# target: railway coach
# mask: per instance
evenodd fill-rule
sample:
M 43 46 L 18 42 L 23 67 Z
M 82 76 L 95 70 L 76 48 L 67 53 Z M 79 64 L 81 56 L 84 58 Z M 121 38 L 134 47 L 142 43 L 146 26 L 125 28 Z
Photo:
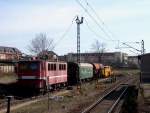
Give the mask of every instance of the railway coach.
M 39 91 L 44 89 L 45 91 L 48 88 L 52 88 L 57 86 L 64 85 L 67 83 L 67 63 L 63 62 L 54 62 L 38 60 L 34 60 L 30 61 L 19 61 L 18 64 L 18 86 L 22 88 L 34 90 Z
M 74 85 L 78 83 L 80 81 L 81 82 L 82 81 L 89 80 L 93 78 L 93 65 L 88 63 L 80 63 L 68 62 L 68 84 L 70 85 Z
M 150 102 L 150 53 L 146 53 L 148 54 L 144 54 L 138 57 L 139 59 L 141 71 L 140 69 L 141 72 L 140 73 L 140 85 L 141 91 L 145 99 L 145 100 Z

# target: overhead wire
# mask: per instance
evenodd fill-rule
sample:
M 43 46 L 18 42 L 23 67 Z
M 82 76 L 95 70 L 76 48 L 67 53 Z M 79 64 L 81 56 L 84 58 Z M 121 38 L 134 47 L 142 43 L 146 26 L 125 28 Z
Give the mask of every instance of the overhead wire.
M 110 33 L 113 38 L 117 38 L 114 34 L 108 27 L 105 23 L 100 17 L 95 10 L 90 4 L 87 0 L 85 0 L 86 4 L 91 10 L 95 15 L 97 18 L 102 24 L 105 28 L 105 30 L 106 28 L 109 33 L 109 35 Z M 126 43 L 128 43 L 128 42 L 120 42 L 120 41 L 119 39 L 115 40 L 112 41 L 118 41 L 118 49 L 119 47 L 120 49 L 119 44 L 120 43 L 123 45 Z M 130 49 L 132 47 L 131 45 Z M 130 43 L 131 43 L 130 41 L 129 44 Z M 133 43 L 135 43 L 134 41 Z M 137 43 L 137 42 L 136 41 L 136 43 Z
M 112 34 L 111 32 L 108 28 L 104 22 L 98 15 L 96 12 L 88 2 L 85 3 L 87 3 L 86 7 L 87 5 L 92 11 L 92 13 L 93 11 L 97 18 L 96 20 L 92 15 L 91 15 L 87 9 L 88 8 L 85 8 L 79 0 L 76 0 L 78 3 L 84 10 L 88 15 L 88 17 L 89 15 L 91 19 L 97 24 L 100 29 L 101 30 L 102 30 L 107 37 L 107 40 L 103 35 L 103 38 L 100 34 L 99 36 L 99 33 L 95 32 L 96 31 L 92 29 L 89 25 L 87 21 L 86 20 L 86 25 L 91 32 L 93 32 L 93 33 L 95 36 L 100 38 L 108 42 L 117 42 L 117 44 L 118 48 L 117 46 L 115 49 L 119 48 L 119 43 L 121 41 L 114 39 L 111 38 L 112 35 L 113 38 L 113 32 Z M 103 25 L 102 27 L 99 23 L 99 20 Z M 109 32 L 111 34 L 111 37 L 108 33 Z M 106 30 L 105 29 L 107 29 L 107 31 L 108 31 L 107 33 Z
M 54 48 L 64 39 L 71 29 L 74 21 L 77 16 L 77 15 L 72 19 L 71 23 L 63 34 L 56 43 L 55 42 Z
M 86 19 L 84 19 L 85 21 L 85 23 L 87 27 L 96 37 L 101 38 L 106 41 L 108 41 L 108 40 L 104 38 L 104 37 L 100 35 L 91 28 L 88 23 Z
M 116 40 L 112 39 L 112 37 L 115 38 L 113 37 L 118 38 L 116 37 L 115 37 L 114 33 L 112 33 L 112 32 L 104 22 L 99 16 L 94 9 L 88 2 L 89 1 L 85 0 L 86 4 L 91 10 L 95 15 L 97 18 L 96 20 L 92 15 L 91 15 L 87 9 L 88 8 L 83 7 L 85 6 L 81 4 L 83 3 L 80 2 L 80 0 L 76 0 L 76 1 L 81 7 L 88 15 L 95 23 L 96 25 L 97 23 L 97 25 L 101 30 L 101 31 L 105 32 L 104 33 L 107 37 L 107 38 L 111 39 L 106 41 L 117 41 L 118 42 L 118 46 L 119 46 L 119 43 L 123 44 L 121 45 L 127 45 L 123 42 L 122 41 L 121 43 L 119 39 Z M 90 31 L 92 32 L 97 36 L 103 38 L 101 36 L 97 34 L 94 30 L 91 29 L 87 23 L 86 21 L 86 24 Z M 97 19 L 102 23 L 103 27 L 101 26 L 97 20 Z M 131 46 L 129 47 L 133 49 L 133 47 Z M 107 30 L 107 32 L 105 30 L 106 28 Z M 111 35 L 110 37 L 110 34 L 109 36 L 110 33 Z M 109 35 L 108 32 L 107 34 L 108 31 L 109 33 Z M 117 47 L 119 48 L 121 47 L 119 47 Z M 136 48 L 135 50 L 137 50 Z
M 102 31 L 104 31 L 103 32 L 107 37 L 107 39 L 108 37 L 110 41 L 113 41 L 110 36 L 105 30 L 106 29 L 103 29 L 103 28 L 97 21 L 89 12 L 82 4 L 79 0 L 76 0 L 76 1 L 84 10 L 88 15 L 95 23 L 100 29 Z
M 85 1 L 87 6 L 92 10 L 90 11 L 94 11 L 93 12 L 97 18 L 102 24 L 105 28 L 105 30 L 106 28 L 109 33 L 110 33 L 113 38 L 114 38 L 114 34 L 108 27 L 105 23 L 97 13 L 94 8 L 90 5 L 90 4 L 87 0 Z

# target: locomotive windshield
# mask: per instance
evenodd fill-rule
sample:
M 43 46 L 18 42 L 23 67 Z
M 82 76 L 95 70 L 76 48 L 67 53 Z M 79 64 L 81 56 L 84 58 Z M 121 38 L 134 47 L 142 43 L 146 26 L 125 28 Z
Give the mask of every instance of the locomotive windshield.
M 37 62 L 22 62 L 20 63 L 19 64 L 19 71 L 37 71 L 39 68 L 39 63 Z

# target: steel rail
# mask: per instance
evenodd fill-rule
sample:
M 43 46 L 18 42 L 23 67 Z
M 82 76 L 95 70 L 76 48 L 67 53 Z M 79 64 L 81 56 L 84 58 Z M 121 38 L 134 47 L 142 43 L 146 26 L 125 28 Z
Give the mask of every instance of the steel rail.
M 120 87 L 121 83 L 115 87 L 108 92 L 100 98 L 97 100 L 99 101 L 97 101 L 90 106 L 82 112 L 80 113 L 89 113 L 89 111 L 90 111 L 97 105 L 101 102 L 110 94 L 116 89 L 119 87 Z
M 98 99 L 99 99 L 83 111 L 81 113 L 89 113 L 92 109 L 95 108 L 99 103 L 101 103 L 108 95 L 111 94 L 114 90 L 120 87 L 120 86 L 122 83 L 119 83 L 119 84 L 105 94 L 105 95 L 102 96 L 101 98 Z M 124 81 L 128 81 L 125 85 L 127 85 L 135 80 L 133 79 L 128 78 L 127 80 L 124 80 Z M 118 101 L 121 99 L 118 99 Z M 116 102 L 116 105 L 118 102 Z M 113 105 L 115 107 L 115 105 Z M 113 107 L 112 108 L 113 109 Z M 129 81 L 128 80 L 129 80 Z M 110 111 L 111 111 L 111 110 Z
M 118 98 L 112 106 L 107 113 L 112 113 L 117 105 L 120 101 L 123 96 L 126 92 L 128 88 L 128 84 L 127 86 Z

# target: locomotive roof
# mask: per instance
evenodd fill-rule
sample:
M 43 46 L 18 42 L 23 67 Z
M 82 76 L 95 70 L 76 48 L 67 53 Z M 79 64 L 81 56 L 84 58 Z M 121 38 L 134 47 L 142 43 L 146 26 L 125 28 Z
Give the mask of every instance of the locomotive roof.
M 93 67 L 94 66 L 90 63 L 81 63 L 73 62 L 69 62 L 67 63 L 75 64 L 79 66 L 89 67 Z

